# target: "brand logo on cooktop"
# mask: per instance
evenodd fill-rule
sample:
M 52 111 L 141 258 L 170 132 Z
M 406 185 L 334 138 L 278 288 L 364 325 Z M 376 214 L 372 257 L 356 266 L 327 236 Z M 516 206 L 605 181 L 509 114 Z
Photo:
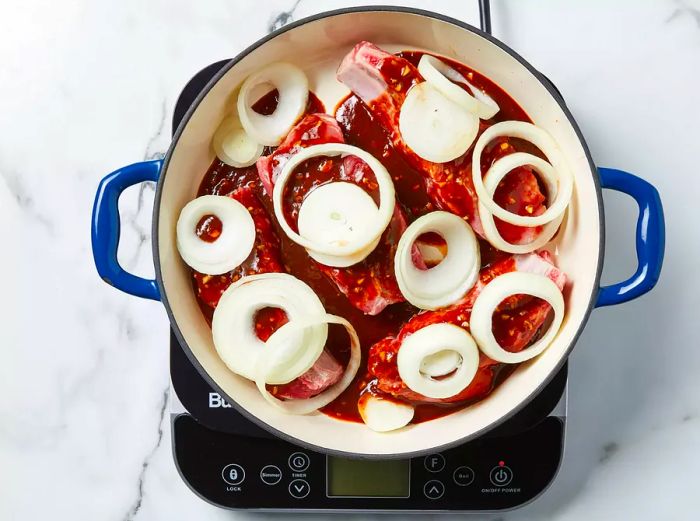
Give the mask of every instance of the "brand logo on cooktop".
M 231 408 L 231 405 L 224 400 L 218 393 L 214 392 L 209 392 L 209 408 Z

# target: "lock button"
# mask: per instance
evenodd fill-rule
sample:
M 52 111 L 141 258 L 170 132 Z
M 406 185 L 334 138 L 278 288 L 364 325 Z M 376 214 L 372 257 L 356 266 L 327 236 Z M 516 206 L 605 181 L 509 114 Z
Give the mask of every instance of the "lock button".
M 228 484 L 233 486 L 241 484 L 245 479 L 245 472 L 242 466 L 235 464 L 229 464 L 224 467 L 222 471 L 222 477 L 224 481 Z

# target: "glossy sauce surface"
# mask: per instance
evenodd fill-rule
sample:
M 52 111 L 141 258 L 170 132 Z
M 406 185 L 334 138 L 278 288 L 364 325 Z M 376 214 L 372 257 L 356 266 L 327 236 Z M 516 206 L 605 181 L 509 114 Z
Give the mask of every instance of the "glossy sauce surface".
M 196 226 L 195 233 L 203 241 L 211 243 L 215 242 L 221 234 L 223 227 L 222 221 L 216 215 L 204 215 L 199 221 Z
M 373 382 L 367 371 L 367 349 L 387 335 L 395 335 L 404 323 L 419 311 L 408 303 L 392 304 L 376 316 L 365 315 L 349 303 L 347 299 L 309 258 L 305 250 L 288 239 L 276 221 L 270 198 L 265 192 L 254 165 L 247 168 L 233 168 L 216 159 L 211 165 L 200 186 L 198 196 L 208 194 L 229 195 L 242 186 L 251 187 L 267 211 L 280 242 L 282 262 L 285 270 L 307 283 L 321 299 L 328 313 L 343 316 L 353 324 L 359 336 L 363 350 L 363 359 L 356 378 L 341 396 L 321 411 L 338 419 L 358 422 L 362 421 L 357 408 L 358 398 L 364 392 L 373 392 Z M 406 212 L 409 224 L 418 217 L 436 209 L 426 194 L 424 178 L 421 173 L 409 166 L 395 149 L 385 131 L 357 97 L 350 95 L 339 103 L 335 111 L 335 116 L 343 131 L 346 142 L 364 149 L 382 162 L 393 179 L 398 201 Z M 302 163 L 285 190 L 284 211 L 289 223 L 295 228 L 296 216 L 304 196 L 314 187 L 332 180 L 344 179 L 342 160 L 317 158 Z M 491 81 L 459 63 L 451 62 L 470 82 L 486 91 L 500 105 L 500 111 L 489 123 L 505 120 L 531 121 L 516 102 Z M 413 424 L 449 414 L 474 402 L 453 404 L 417 404 Z M 286 316 L 278 310 L 266 310 L 256 315 L 256 328 L 260 338 L 266 338 L 286 321 Z M 350 357 L 347 336 L 340 327 L 330 327 L 329 339 L 326 348 L 344 365 Z M 500 338 L 517 328 L 526 327 L 518 314 L 496 313 L 494 317 L 494 333 Z M 495 139 L 481 158 L 486 169 L 495 159 L 513 151 Z M 486 241 L 480 240 L 482 267 L 509 255 L 492 248 Z M 276 106 L 276 90 L 265 95 L 253 108 L 261 114 L 270 114 Z M 502 185 L 518 182 L 508 175 L 494 196 L 498 203 L 513 211 L 520 211 L 498 195 L 518 187 Z M 492 389 L 516 369 L 515 365 L 496 364 Z M 326 111 L 319 99 L 311 93 L 307 113 Z M 214 309 L 200 295 L 198 300 L 204 315 L 210 321 Z M 422 53 L 405 51 L 401 55 L 416 65 Z M 526 143 L 521 147 L 516 142 L 515 149 L 540 154 Z M 378 202 L 376 186 L 362 186 Z M 222 279 L 215 291 L 222 291 L 231 283 Z M 508 238 L 508 225 L 499 226 L 504 238 Z M 440 243 L 440 238 L 427 236 L 427 242 Z M 212 223 L 203 228 L 211 230 Z M 266 149 L 266 155 L 273 149 Z

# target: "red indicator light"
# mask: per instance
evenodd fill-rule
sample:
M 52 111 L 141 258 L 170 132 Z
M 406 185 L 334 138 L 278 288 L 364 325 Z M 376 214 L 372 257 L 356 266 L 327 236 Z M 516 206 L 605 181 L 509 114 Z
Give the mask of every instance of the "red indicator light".
M 498 463 L 500 467 L 504 467 L 505 466 L 505 462 L 503 461 L 499 461 L 499 463 Z

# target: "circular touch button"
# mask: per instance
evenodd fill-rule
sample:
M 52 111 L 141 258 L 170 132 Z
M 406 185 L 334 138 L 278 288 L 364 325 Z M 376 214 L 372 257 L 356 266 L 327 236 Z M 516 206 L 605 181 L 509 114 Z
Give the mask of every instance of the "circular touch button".
M 237 464 L 229 464 L 224 467 L 222 471 L 222 477 L 224 481 L 230 485 L 238 485 L 242 483 L 245 478 L 245 473 L 244 468 Z
M 261 469 L 260 474 L 260 478 L 265 484 L 270 485 L 275 485 L 279 483 L 282 478 L 282 473 L 278 466 L 272 465 L 267 465 Z
M 467 486 L 474 482 L 475 476 L 475 472 L 469 467 L 465 466 L 461 466 L 454 470 L 453 477 L 454 483 L 460 486 Z
M 491 482 L 494 486 L 501 487 L 506 486 L 510 483 L 513 478 L 513 473 L 511 469 L 502 462 L 498 465 L 491 469 L 489 477 Z
M 443 470 L 445 466 L 445 459 L 443 455 L 438 453 L 434 453 L 425 457 L 424 462 L 425 469 L 431 472 L 435 473 L 439 472 Z
M 424 493 L 427 498 L 434 500 L 441 498 L 444 494 L 445 490 L 444 484 L 440 481 L 436 480 L 431 480 L 426 482 L 424 486 Z
M 288 488 L 290 495 L 295 498 L 300 499 L 304 498 L 309 495 L 310 491 L 310 486 L 308 482 L 304 480 L 300 479 L 296 479 L 291 482 L 290 483 Z
M 308 456 L 304 453 L 299 452 L 295 452 L 289 457 L 288 462 L 290 469 L 296 472 L 303 472 L 308 468 L 310 464 L 310 460 Z

